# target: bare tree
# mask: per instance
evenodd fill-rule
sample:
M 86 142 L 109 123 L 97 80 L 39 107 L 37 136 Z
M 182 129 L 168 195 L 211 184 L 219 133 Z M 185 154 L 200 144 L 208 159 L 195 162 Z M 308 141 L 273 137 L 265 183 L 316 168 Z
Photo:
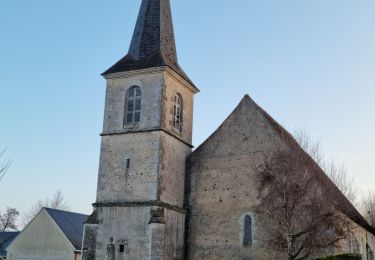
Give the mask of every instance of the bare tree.
M 7 149 L 2 149 L 4 150 L 0 150 L 0 182 L 1 180 L 4 176 L 6 172 L 10 166 L 11 165 L 11 161 L 9 159 L 5 158 L 4 158 L 6 150 Z
M 4 214 L 0 214 L 0 231 L 3 232 L 7 230 L 17 230 L 17 227 L 16 222 L 19 215 L 19 212 L 14 208 L 10 208 L 8 207 L 6 212 Z
M 42 208 L 47 207 L 45 208 L 50 208 L 64 210 L 69 210 L 69 206 L 63 195 L 61 190 L 57 190 L 53 195 L 51 198 L 47 198 L 39 200 L 29 208 L 29 209 L 25 214 L 23 218 L 23 225 L 25 225 L 33 218 L 37 215 Z
M 348 238 L 352 228 L 352 224 L 341 212 L 338 207 L 339 203 L 335 200 L 334 196 L 329 196 L 329 191 L 325 190 L 316 175 L 309 159 L 305 156 L 284 152 L 277 152 L 264 160 L 264 163 L 260 166 L 256 175 L 256 180 L 258 195 L 258 202 L 254 209 L 261 234 L 260 242 L 262 246 L 285 255 L 287 255 L 287 259 L 292 260 L 307 259 L 314 254 L 323 250 L 338 246 L 339 242 Z
M 350 175 L 347 169 L 343 164 L 339 165 L 332 161 L 331 161 L 329 166 L 325 169 L 326 172 L 330 178 L 336 185 L 340 190 L 346 197 L 354 206 L 359 207 L 358 202 L 358 193 L 355 186 L 355 181 L 354 176 Z
M 297 141 L 300 145 L 314 160 L 330 178 L 340 190 L 349 200 L 354 205 L 358 207 L 358 193 L 355 187 L 355 182 L 354 177 L 350 175 L 346 167 L 342 164 L 338 164 L 332 160 L 328 159 L 326 155 L 322 152 L 320 140 L 315 140 L 311 138 L 307 131 L 303 130 L 295 131 L 294 136 Z
M 324 171 L 327 167 L 327 163 L 324 155 L 323 154 L 321 147 L 321 141 L 318 139 L 315 140 L 311 138 L 311 136 L 306 130 L 300 129 L 302 130 L 298 130 L 294 131 L 294 136 L 296 140 L 299 144 L 314 160 Z
M 363 196 L 362 201 L 362 208 L 363 214 L 364 216 L 371 226 L 375 227 L 375 193 L 373 192 L 369 192 L 368 194 Z

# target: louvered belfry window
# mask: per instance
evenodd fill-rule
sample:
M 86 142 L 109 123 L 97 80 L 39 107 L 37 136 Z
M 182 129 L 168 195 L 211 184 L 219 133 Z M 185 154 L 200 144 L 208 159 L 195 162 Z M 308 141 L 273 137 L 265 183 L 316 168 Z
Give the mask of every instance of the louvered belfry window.
M 127 94 L 126 105 L 126 114 L 125 123 L 126 125 L 138 123 L 140 121 L 141 109 L 141 102 L 142 104 L 141 97 L 142 97 L 141 90 L 139 87 L 135 86 L 130 89 Z
M 178 94 L 176 94 L 174 98 L 173 117 L 173 127 L 180 132 L 182 130 L 182 126 L 183 118 L 182 119 L 183 111 L 183 102 L 181 96 Z

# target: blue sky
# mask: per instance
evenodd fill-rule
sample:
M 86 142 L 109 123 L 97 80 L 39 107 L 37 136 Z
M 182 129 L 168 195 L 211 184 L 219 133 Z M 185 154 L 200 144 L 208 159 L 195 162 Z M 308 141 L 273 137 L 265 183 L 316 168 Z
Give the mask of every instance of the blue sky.
M 196 96 L 193 143 L 197 146 L 215 130 L 247 93 L 277 120 L 291 130 L 303 128 L 322 141 L 324 151 L 338 162 L 343 162 L 356 178 L 356 184 L 362 192 L 374 188 L 375 174 L 373 167 L 375 140 L 375 0 L 305 0 L 261 0 L 196 0 L 182 1 L 172 0 L 175 31 L 180 64 L 202 92 Z M 105 80 L 99 75 L 127 53 L 139 6 L 141 0 L 100 0 L 60 1 L 38 0 L 6 0 L 0 2 L 0 141 L 3 147 L 8 147 L 8 154 L 14 161 L 5 179 L 0 183 L 0 211 L 7 206 L 16 207 L 22 212 L 37 200 L 51 195 L 60 187 L 74 212 L 90 213 L 95 198 L 100 141 L 104 104 Z

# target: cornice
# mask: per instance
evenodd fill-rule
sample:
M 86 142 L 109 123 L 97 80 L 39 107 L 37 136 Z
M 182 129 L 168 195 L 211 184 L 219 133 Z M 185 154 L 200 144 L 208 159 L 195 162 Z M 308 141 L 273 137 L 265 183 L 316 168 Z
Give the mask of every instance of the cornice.
M 166 70 L 166 66 L 162 66 L 160 67 L 156 67 L 143 69 L 127 71 L 103 75 L 104 78 L 108 80 L 109 79 L 116 79 L 127 78 L 145 74 L 151 74 L 162 73 Z
M 195 87 L 188 82 L 176 72 L 174 70 L 167 66 L 159 66 L 161 67 L 156 67 L 144 69 L 134 70 L 103 75 L 104 78 L 108 80 L 113 79 L 118 79 L 127 78 L 148 74 L 167 73 L 169 76 L 175 80 L 184 87 L 188 89 L 194 93 L 195 94 L 199 92 L 200 90 Z
M 160 207 L 175 211 L 181 213 L 185 214 L 187 211 L 186 209 L 163 202 L 159 201 L 127 201 L 129 202 L 121 201 L 104 201 L 102 202 L 97 202 L 93 204 L 92 204 L 94 208 L 107 207 Z
M 200 90 L 194 86 L 192 85 L 188 82 L 176 72 L 172 69 L 170 67 L 166 67 L 165 71 L 175 80 L 182 85 L 190 90 L 195 94 L 199 92 L 200 92 Z
M 143 130 L 131 129 L 127 130 L 125 129 L 121 131 L 104 132 L 99 135 L 103 137 L 106 136 L 112 136 L 117 135 L 130 134 L 143 133 L 160 131 L 165 133 L 177 139 L 178 140 L 191 148 L 195 148 L 194 147 L 192 144 L 185 141 L 179 136 L 175 134 L 174 134 L 167 130 L 163 128 L 152 128 L 148 129 L 141 129 Z

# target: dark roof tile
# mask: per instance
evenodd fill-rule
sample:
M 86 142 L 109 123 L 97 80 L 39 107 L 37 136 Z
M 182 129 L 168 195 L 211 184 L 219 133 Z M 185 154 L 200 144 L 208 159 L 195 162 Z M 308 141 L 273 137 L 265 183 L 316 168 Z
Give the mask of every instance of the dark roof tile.
M 16 237 L 20 232 L 0 232 L 0 256 L 5 257 L 6 255 L 6 248 Z
M 70 212 L 54 209 L 48 208 L 44 208 L 47 212 L 52 218 L 77 250 L 81 249 L 83 233 L 83 226 L 88 217 L 88 215 Z
M 178 74 L 190 84 L 195 87 L 193 83 L 180 67 L 178 63 L 174 32 L 170 4 L 170 0 L 143 0 L 141 6 L 130 46 L 128 54 L 120 60 L 113 66 L 102 74 L 105 75 L 121 72 L 157 67 L 163 66 L 167 66 Z

